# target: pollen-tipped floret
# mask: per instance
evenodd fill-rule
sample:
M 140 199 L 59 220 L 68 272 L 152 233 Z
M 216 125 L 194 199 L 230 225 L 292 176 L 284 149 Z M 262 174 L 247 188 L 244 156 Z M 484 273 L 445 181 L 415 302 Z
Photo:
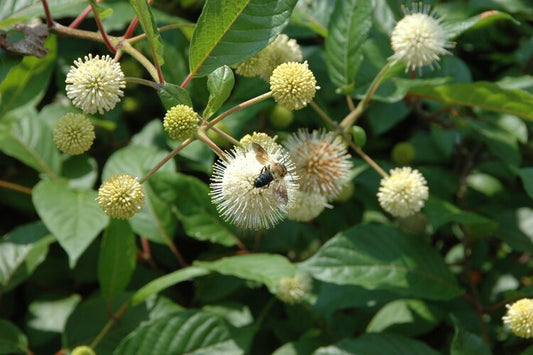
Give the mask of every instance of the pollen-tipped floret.
M 304 192 L 315 193 L 321 194 L 330 200 L 337 196 L 344 186 L 350 182 L 352 165 L 351 157 L 348 153 L 345 145 L 340 137 L 334 133 L 316 130 L 311 133 L 305 130 L 299 130 L 297 133 L 290 136 L 285 143 L 285 145 L 290 154 L 291 158 L 295 165 L 297 173 L 299 177 L 300 190 Z
M 136 178 L 126 174 L 118 174 L 109 177 L 103 182 L 98 191 L 97 202 L 105 213 L 110 216 L 117 219 L 129 219 L 140 211 L 144 203 L 145 196 L 141 185 Z
M 311 70 L 309 70 L 307 62 L 302 63 L 292 62 L 288 62 L 280 65 L 275 68 L 270 78 L 270 87 L 273 97 L 278 104 L 290 110 L 298 110 L 304 108 L 307 104 L 313 100 L 317 89 L 318 89 L 316 80 Z
M 74 62 L 74 66 L 71 66 L 66 78 L 66 92 L 68 97 L 72 102 L 74 106 L 82 109 L 84 113 L 96 113 L 97 111 L 101 114 L 114 108 L 123 95 L 122 89 L 125 88 L 125 82 L 124 75 L 118 62 L 114 62 L 111 57 L 107 55 L 100 58 L 98 55 L 94 57 L 90 54 L 84 57 L 85 61 L 80 58 Z
M 423 207 L 429 195 L 429 192 L 426 181 L 422 174 L 418 170 L 408 167 L 391 169 L 389 176 L 381 180 L 379 190 L 377 196 L 381 207 L 395 217 L 407 217 L 413 215 Z
M 516 335 L 523 338 L 533 338 L 533 299 L 529 299 L 525 298 L 520 300 L 516 302 L 511 305 L 506 305 L 507 309 L 506 315 L 502 318 L 504 323 L 508 326 L 511 331 Z
M 81 154 L 87 151 L 91 146 L 95 138 L 94 127 L 91 121 L 84 114 L 71 113 L 67 113 L 56 122 L 53 131 L 53 139 L 58 149 L 68 154 L 75 155 Z
M 196 131 L 198 126 L 198 117 L 194 110 L 190 106 L 179 104 L 168 110 L 164 118 L 163 125 L 165 130 L 171 138 L 178 140 L 184 140 L 192 137 Z
M 447 41 L 447 34 L 441 24 L 441 20 L 428 14 L 430 6 L 419 3 L 414 3 L 412 11 L 404 10 L 406 16 L 398 22 L 393 30 L 391 37 L 391 45 L 394 53 L 391 59 L 395 61 L 401 60 L 405 62 L 406 66 L 406 70 L 410 69 L 414 70 L 423 66 L 430 65 L 439 60 L 439 56 L 451 53 L 446 48 L 453 48 L 453 43 Z
M 275 179 L 264 186 L 257 187 L 253 184 L 260 174 L 271 168 L 271 164 L 265 165 L 259 161 L 251 143 L 245 146 L 234 149 L 226 153 L 227 160 L 220 160 L 213 166 L 213 174 L 210 185 L 212 200 L 220 214 L 224 219 L 242 228 L 259 230 L 270 228 L 287 216 L 287 208 L 294 202 L 294 194 L 298 187 L 296 181 L 297 177 L 294 171 L 294 167 L 287 154 L 282 147 L 275 143 L 262 146 L 272 161 L 281 164 L 286 168 L 287 172 L 284 176 Z M 280 198 L 279 189 L 286 191 L 287 201 Z

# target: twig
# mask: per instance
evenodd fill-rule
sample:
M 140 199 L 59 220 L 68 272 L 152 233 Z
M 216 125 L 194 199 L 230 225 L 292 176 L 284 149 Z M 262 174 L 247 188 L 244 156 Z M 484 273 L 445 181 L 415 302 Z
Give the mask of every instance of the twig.
M 141 185 L 143 183 L 156 172 L 169 160 L 175 156 L 179 151 L 191 143 L 194 139 L 195 138 L 190 138 L 181 143 L 181 145 L 176 148 L 168 154 L 158 163 L 140 180 Z
M 32 189 L 24 186 L 9 182 L 2 180 L 0 180 L 0 187 L 7 188 L 5 189 L 10 189 L 16 191 L 31 195 L 32 193 Z
M 107 47 L 112 53 L 116 53 L 116 49 L 111 42 L 104 27 L 99 14 L 93 2 L 90 2 L 90 4 L 96 23 L 104 42 Z

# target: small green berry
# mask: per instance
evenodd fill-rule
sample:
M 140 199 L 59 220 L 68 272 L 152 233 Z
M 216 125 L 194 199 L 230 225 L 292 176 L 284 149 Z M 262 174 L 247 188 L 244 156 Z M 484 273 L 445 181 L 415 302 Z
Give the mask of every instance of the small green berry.
M 415 157 L 415 148 L 411 143 L 407 142 L 402 142 L 395 145 L 392 150 L 391 155 L 391 159 L 395 164 L 400 165 L 410 165 L 413 161 Z
M 353 126 L 352 129 L 352 134 L 354 142 L 358 147 L 362 147 L 366 144 L 367 138 L 367 137 L 366 133 L 362 127 L 358 126 Z
M 70 354 L 73 355 L 96 355 L 95 351 L 91 348 L 88 346 L 78 346 L 72 350 Z
M 294 117 L 294 113 L 291 111 L 280 105 L 275 105 L 273 109 L 270 112 L 269 117 L 269 121 L 272 125 L 273 128 L 278 129 L 284 129 L 290 126 L 293 121 Z

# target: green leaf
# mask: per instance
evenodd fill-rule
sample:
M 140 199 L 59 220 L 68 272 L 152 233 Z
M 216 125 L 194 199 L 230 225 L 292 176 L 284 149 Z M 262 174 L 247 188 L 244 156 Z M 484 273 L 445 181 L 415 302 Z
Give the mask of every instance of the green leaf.
M 52 134 L 52 129 L 44 122 L 37 117 L 30 115 L 24 111 L 24 116 L 19 119 L 15 122 L 11 122 L 4 121 L 0 122 L 0 150 L 12 157 L 17 159 L 36 170 L 49 176 L 54 177 L 59 174 L 61 167 L 60 154 L 53 141 Z
M 518 174 L 522 180 L 525 190 L 529 197 L 533 199 L 533 168 L 520 168 L 522 169 L 518 169 Z
M 359 68 L 362 61 L 362 46 L 367 37 L 372 25 L 372 18 L 373 8 L 372 1 L 368 0 L 340 0 L 336 2 L 336 6 L 329 23 L 328 35 L 325 41 L 326 58 L 326 62 L 329 75 L 333 83 L 342 91 L 349 91 L 353 90 L 355 76 Z
M 214 0 L 207 0 L 198 21 L 191 40 L 189 60 L 190 71 L 193 75 L 202 76 L 210 73 L 220 66 L 235 64 L 248 58 L 263 48 L 275 38 L 287 24 L 297 0 L 228 0 L 224 1 Z
M 8 21 L 1 21 L 10 18 L 14 21 L 24 22 L 24 20 L 36 17 L 43 17 L 45 15 L 41 0 L 9 0 L 0 2 L 0 26 Z M 87 0 L 48 0 L 47 2 L 52 16 L 56 19 L 63 17 L 76 17 L 87 5 Z
M 411 337 L 419 336 L 427 333 L 436 327 L 442 320 L 444 313 L 437 307 L 420 300 L 406 299 L 402 299 L 393 301 L 384 306 L 377 312 L 369 323 L 366 330 L 368 332 L 383 332 L 399 334 Z
M 158 278 L 150 282 L 138 290 L 132 297 L 132 304 L 135 305 L 140 303 L 150 296 L 160 292 L 167 288 L 175 285 L 181 282 L 209 274 L 209 272 L 205 269 L 192 266 L 175 271 Z
M 97 192 L 90 190 L 75 190 L 69 187 L 66 181 L 41 180 L 33 189 L 32 199 L 37 212 L 46 226 L 57 239 L 59 243 L 68 254 L 70 267 L 73 268 L 82 254 L 107 224 L 108 218 L 96 203 Z
M 347 354 L 376 355 L 390 354 L 399 355 L 438 355 L 440 353 L 432 349 L 425 344 L 421 342 L 397 335 L 383 333 L 385 334 L 367 334 L 355 339 L 351 338 L 347 338 L 331 346 L 320 348 L 312 354 L 317 355 L 343 355 Z
M 497 229 L 498 225 L 493 220 L 474 213 L 462 210 L 449 202 L 433 196 L 431 196 L 426 203 L 424 210 L 431 222 L 435 230 L 448 223 L 453 222 L 469 227 L 472 232 L 476 235 L 486 235 Z
M 0 294 L 1 294 L 13 289 L 31 275 L 36 268 L 44 261 L 47 254 L 49 246 L 54 240 L 42 223 L 39 222 L 20 226 L 4 236 L 0 242 Z
M 293 24 L 304 27 L 325 38 L 328 36 L 328 31 L 327 26 L 337 1 L 321 1 L 303 2 L 299 1 L 295 7 L 291 17 L 291 24 Z
M 57 41 L 55 36 L 50 35 L 45 43 L 45 47 L 49 49 L 47 55 L 43 58 L 38 58 L 34 56 L 26 56 L 19 64 L 12 68 L 6 78 L 0 84 L 0 96 L 1 100 L 0 111 L 0 118 L 8 111 L 27 105 L 37 105 L 43 97 L 48 86 L 53 69 L 57 54 Z
M 164 47 L 162 43 L 160 34 L 157 26 L 154 19 L 151 9 L 146 0 L 129 0 L 143 29 L 150 46 L 151 52 L 156 58 L 160 66 L 164 65 L 164 60 L 163 55 Z
M 166 110 L 168 110 L 173 107 L 180 104 L 186 105 L 192 107 L 192 102 L 189 95 L 186 90 L 177 85 L 168 83 L 158 84 L 157 92 Z
M 98 267 L 98 277 L 102 295 L 109 301 L 113 299 L 123 291 L 127 287 L 136 265 L 136 250 L 135 238 L 132 229 L 127 221 L 111 219 L 109 224 L 105 231 L 100 248 Z
M 533 121 L 533 95 L 521 90 L 504 88 L 495 83 L 479 81 L 471 83 L 458 83 L 433 86 L 427 85 L 411 88 L 408 93 L 418 97 L 440 101 L 450 105 L 459 105 L 471 107 L 478 107 L 482 109 L 511 114 Z
M 160 243 L 167 243 L 171 238 L 176 227 L 176 219 L 170 207 L 165 202 L 162 197 L 153 190 L 150 179 L 142 185 L 145 193 L 145 201 L 144 205 L 139 213 L 129 219 L 130 224 L 135 232 L 146 237 L 152 241 Z M 107 161 L 102 174 L 104 179 L 115 174 L 128 174 L 132 176 L 140 178 L 146 174 L 155 164 L 163 159 L 167 153 L 159 150 L 151 146 L 129 146 L 115 152 Z M 168 160 L 158 171 L 175 172 L 176 167 L 173 160 Z
M 464 20 L 455 22 L 448 23 L 446 28 L 449 38 L 456 38 L 461 34 L 471 29 L 480 28 L 492 25 L 497 21 L 506 20 L 511 21 L 518 25 L 520 23 L 510 15 L 506 13 L 498 11 L 492 11 L 477 15 Z
M 22 353 L 27 354 L 31 353 L 28 348 L 28 339 L 15 325 L 8 321 L 0 318 L 0 354 L 20 354 Z
M 446 266 L 441 256 L 434 250 L 418 238 L 402 233 L 391 227 L 372 225 L 359 225 L 338 234 L 323 245 L 313 257 L 300 265 L 315 278 L 327 282 L 350 285 L 357 285 L 369 289 L 387 290 L 402 295 L 410 295 L 427 299 L 444 300 L 453 298 L 462 293 L 454 277 Z
M 514 250 L 529 253 L 533 253 L 533 209 L 527 207 L 523 207 L 515 210 L 507 211 L 502 211 L 495 216 L 495 220 L 498 224 L 498 230 L 493 234 L 498 238 L 506 243 Z
M 196 261 L 194 265 L 204 269 L 225 275 L 229 275 L 248 280 L 259 282 L 265 285 L 274 294 L 277 290 L 277 286 L 280 278 L 285 277 L 293 277 L 296 271 L 296 267 L 286 258 L 280 255 L 272 254 L 251 254 L 228 257 L 223 258 L 216 261 L 210 262 Z
M 97 11 L 100 18 L 101 19 L 105 19 L 105 18 L 110 16 L 113 12 L 113 9 L 102 5 L 103 4 L 98 3 L 94 0 L 89 0 L 89 1 L 93 8 Z
M 66 298 L 50 300 L 47 298 L 34 300 L 29 306 L 29 314 L 31 317 L 27 324 L 30 328 L 42 331 L 48 332 L 63 333 L 65 329 L 65 325 L 69 316 L 81 300 L 81 295 L 74 294 Z
M 217 211 L 210 199 L 208 186 L 197 178 L 181 174 L 157 173 L 150 181 L 154 188 L 161 196 L 165 196 L 168 202 L 176 205 L 178 209 L 178 215 L 188 236 L 203 241 L 207 241 L 220 244 L 226 246 L 232 246 L 238 244 L 239 240 L 235 233 L 228 227 L 218 215 Z
M 243 354 L 243 352 L 232 339 L 229 327 L 223 320 L 216 316 L 205 312 L 193 311 L 187 311 L 173 314 L 154 320 L 139 327 L 122 341 L 113 354 L 116 355 L 137 353 L 142 354 L 156 353 L 161 354 L 226 354 L 231 355 Z
M 480 122 L 470 121 L 466 124 L 475 131 L 487 145 L 490 151 L 504 162 L 517 167 L 521 161 L 521 155 L 516 137 L 512 134 L 498 127 Z
M 223 105 L 230 95 L 235 82 L 233 71 L 227 66 L 222 66 L 214 71 L 208 76 L 207 85 L 210 94 L 208 102 L 203 114 L 203 119 L 208 119 L 212 115 Z
M 90 298 L 78 304 L 76 308 L 67 321 L 64 333 L 62 334 L 64 346 L 70 348 L 80 345 L 86 345 L 91 343 L 108 323 L 110 319 L 108 311 L 116 312 L 120 306 L 129 301 L 129 295 L 125 294 L 110 304 L 101 297 L 96 297 Z M 143 322 L 149 319 L 149 314 L 146 305 L 142 304 L 134 307 L 129 307 L 122 318 L 118 321 L 114 322 L 113 326 L 109 328 L 105 335 L 93 350 L 98 354 L 112 354 L 122 339 L 123 339 Z
M 455 333 L 453 338 L 450 349 L 450 355 L 468 355 L 472 354 L 483 355 L 491 355 L 492 353 L 487 346 L 479 336 L 466 330 L 460 323 L 456 317 L 452 315 L 452 319 L 455 326 Z

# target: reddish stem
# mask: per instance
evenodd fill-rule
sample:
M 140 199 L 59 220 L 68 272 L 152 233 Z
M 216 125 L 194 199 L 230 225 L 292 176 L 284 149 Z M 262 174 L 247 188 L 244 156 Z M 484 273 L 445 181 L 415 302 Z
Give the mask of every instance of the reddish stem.
M 91 11 L 91 7 L 90 5 L 86 7 L 81 14 L 77 16 L 74 20 L 68 27 L 71 28 L 77 28 L 85 19 L 89 14 Z
M 135 17 L 130 24 L 127 29 L 123 37 L 125 39 L 126 39 L 130 38 L 133 34 L 139 22 L 137 17 Z
M 182 87 L 180 88 L 185 88 L 189 83 L 192 79 L 194 74 L 193 73 L 189 73 L 180 86 Z
M 42 4 L 45 12 L 47 23 L 48 28 L 52 28 L 53 27 L 53 23 L 48 5 L 47 0 L 42 0 Z
M 112 53 L 115 53 L 116 51 L 115 47 L 112 45 L 106 32 L 104 28 L 99 15 L 96 8 L 94 6 L 92 2 L 91 1 L 91 6 L 97 26 L 104 41 L 104 42 L 108 48 Z

